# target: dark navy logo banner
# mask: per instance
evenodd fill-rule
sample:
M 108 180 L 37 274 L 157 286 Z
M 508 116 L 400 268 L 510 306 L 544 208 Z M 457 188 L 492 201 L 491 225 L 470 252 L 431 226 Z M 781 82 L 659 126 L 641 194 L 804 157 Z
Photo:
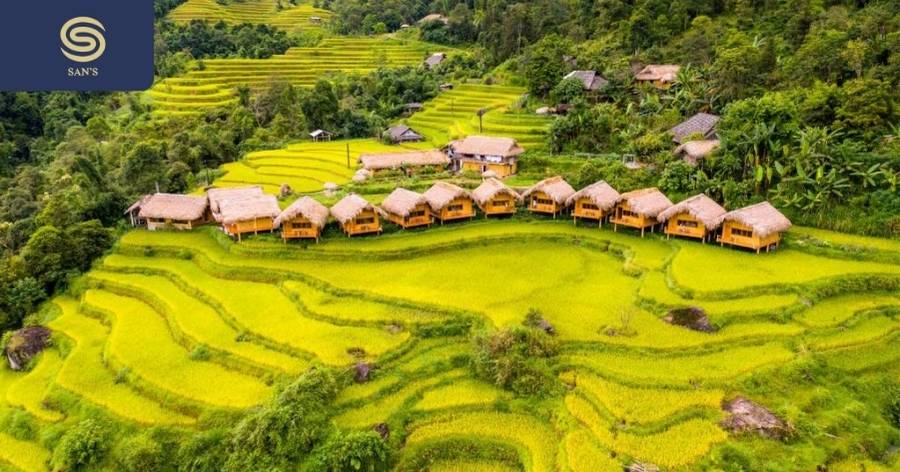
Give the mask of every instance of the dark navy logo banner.
M 153 64 L 154 13 L 153 0 L 58 0 L 24 1 L 19 0 L 5 3 L 0 9 L 0 52 L 3 58 L 4 70 L 0 75 L 0 90 L 13 91 L 70 90 L 94 91 L 144 90 L 152 85 L 154 69 Z

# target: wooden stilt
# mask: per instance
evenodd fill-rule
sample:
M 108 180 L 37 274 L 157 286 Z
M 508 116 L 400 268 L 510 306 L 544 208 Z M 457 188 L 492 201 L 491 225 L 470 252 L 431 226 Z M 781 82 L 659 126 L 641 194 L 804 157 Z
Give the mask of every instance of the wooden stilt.
M 641 230 L 641 236 L 643 239 L 645 232 L 645 228 L 642 227 Z

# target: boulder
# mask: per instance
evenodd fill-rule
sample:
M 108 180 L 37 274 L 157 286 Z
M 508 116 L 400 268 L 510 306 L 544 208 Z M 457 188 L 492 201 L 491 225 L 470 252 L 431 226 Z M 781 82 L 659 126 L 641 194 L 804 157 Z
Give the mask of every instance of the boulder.
M 777 439 L 782 438 L 791 432 L 791 427 L 763 406 L 743 397 L 738 397 L 724 404 L 723 409 L 731 415 L 720 423 L 725 428 L 735 433 L 754 432 L 762 436 Z
M 374 431 L 380 435 L 383 440 L 387 440 L 389 438 L 390 434 L 389 426 L 385 423 L 378 423 L 373 427 Z
M 287 197 L 293 194 L 293 190 L 291 186 L 285 183 L 280 186 L 280 196 L 283 198 Z
M 365 383 L 369 381 L 371 373 L 373 369 L 373 365 L 368 363 L 362 362 L 358 362 L 354 368 L 354 380 L 358 383 Z
M 542 330 L 549 335 L 554 336 L 556 333 L 555 329 L 551 323 L 545 319 L 542 318 L 538 323 L 537 327 Z
M 18 371 L 24 369 L 28 362 L 47 347 L 50 343 L 51 331 L 47 328 L 40 326 L 32 326 L 23 328 L 12 333 L 6 346 L 4 351 L 11 369 Z
M 663 320 L 671 324 L 684 327 L 692 330 L 709 333 L 717 331 L 711 323 L 704 310 L 698 307 L 688 307 L 684 308 L 677 308 L 670 310 Z

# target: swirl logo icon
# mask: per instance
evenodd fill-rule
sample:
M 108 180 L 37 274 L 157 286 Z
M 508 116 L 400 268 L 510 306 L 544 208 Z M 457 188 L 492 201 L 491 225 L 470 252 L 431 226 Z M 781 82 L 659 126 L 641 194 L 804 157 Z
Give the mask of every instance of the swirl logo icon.
M 62 45 L 60 51 L 70 60 L 81 63 L 88 63 L 96 60 L 104 54 L 106 47 L 106 41 L 104 36 L 105 28 L 101 22 L 91 17 L 75 17 L 65 23 L 60 30 L 60 37 Z

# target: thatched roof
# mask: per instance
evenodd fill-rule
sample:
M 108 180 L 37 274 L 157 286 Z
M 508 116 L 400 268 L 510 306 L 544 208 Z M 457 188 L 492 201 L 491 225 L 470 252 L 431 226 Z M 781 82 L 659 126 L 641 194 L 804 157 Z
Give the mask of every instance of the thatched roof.
M 438 211 L 455 199 L 462 197 L 472 198 L 471 194 L 466 190 L 449 182 L 438 181 L 423 194 L 428 203 L 433 210 Z
M 606 182 L 601 180 L 582 189 L 571 196 L 566 200 L 566 205 L 570 205 L 584 197 L 588 198 L 602 210 L 606 211 L 612 208 L 616 203 L 620 196 L 618 192 Z
M 599 75 L 596 71 L 590 70 L 576 70 L 571 72 L 564 77 L 564 80 L 574 78 L 582 82 L 584 90 L 589 91 L 595 91 L 607 86 L 609 84 L 608 80 Z
M 774 233 L 783 232 L 789 229 L 792 225 L 789 219 L 768 202 L 767 201 L 729 212 L 720 217 L 719 224 L 728 221 L 733 221 L 753 229 L 754 233 L 760 237 L 766 237 Z
M 680 145 L 673 151 L 677 155 L 683 155 L 684 161 L 692 165 L 696 165 L 699 160 L 704 158 L 710 154 L 720 146 L 720 141 L 716 139 L 704 140 L 690 141 Z
M 387 212 L 396 215 L 407 217 L 417 206 L 428 203 L 422 194 L 402 188 L 397 188 L 382 201 L 381 208 Z
M 199 219 L 203 217 L 208 207 L 208 202 L 206 197 L 163 193 L 156 193 L 145 200 L 140 206 L 139 217 L 144 218 L 167 219 L 186 221 L 190 221 Z
M 472 195 L 474 199 L 478 204 L 483 205 L 499 194 L 504 193 L 514 197 L 517 200 L 521 201 L 522 197 L 517 192 L 506 185 L 496 178 L 491 177 L 485 179 L 483 183 L 472 192 Z
M 575 190 L 560 176 L 556 176 L 542 180 L 528 189 L 523 193 L 523 197 L 527 197 L 536 192 L 543 192 L 558 204 L 564 205 L 571 196 L 575 194 Z
M 331 214 L 337 221 L 343 224 L 351 220 L 357 216 L 363 211 L 367 209 L 374 210 L 375 208 L 372 204 L 357 194 L 349 194 L 331 207 Z
M 672 206 L 672 202 L 661 192 L 656 187 L 648 188 L 636 190 L 622 194 L 616 203 L 627 202 L 633 211 L 639 214 L 655 218 L 663 211 Z
M 220 201 L 219 206 L 220 212 L 218 221 L 224 224 L 232 224 L 243 221 L 248 221 L 257 219 L 272 218 L 278 217 L 281 212 L 276 196 L 265 194 L 246 198 L 228 199 Z
M 439 21 L 445 23 L 445 24 L 449 22 L 449 18 L 439 13 L 431 13 L 421 18 L 417 23 L 425 23 L 433 21 Z
M 144 195 L 134 203 L 126 210 L 122 214 L 129 214 L 135 211 L 139 211 L 140 209 L 153 195 Z
M 462 154 L 509 157 L 514 156 L 524 153 L 526 151 L 519 146 L 515 140 L 511 138 L 477 136 L 469 136 L 464 139 L 450 143 L 450 147 L 455 153 Z
M 275 221 L 275 228 L 279 227 L 285 222 L 290 221 L 300 216 L 304 217 L 312 223 L 316 228 L 322 228 L 326 225 L 329 214 L 328 208 L 309 196 L 304 196 L 293 203 L 284 210 L 280 214 Z
M 396 169 L 405 166 L 444 166 L 448 165 L 450 161 L 446 154 L 439 150 L 429 150 L 425 151 L 414 151 L 394 153 L 363 154 L 359 157 L 359 161 L 365 169 L 370 170 Z
M 646 66 L 635 75 L 635 80 L 642 81 L 651 81 L 674 82 L 680 69 L 680 65 L 668 64 L 651 64 Z
M 406 125 L 400 124 L 388 128 L 387 132 L 390 137 L 393 141 L 399 141 L 404 137 L 408 139 L 410 138 L 420 140 L 424 139 L 423 136 L 418 133 Z
M 210 208 L 214 214 L 220 213 L 219 204 L 222 200 L 230 199 L 232 200 L 236 199 L 245 198 L 264 195 L 263 189 L 259 186 L 254 186 L 250 187 L 226 188 L 212 188 L 206 191 L 209 200 Z
M 727 212 L 724 208 L 706 195 L 701 193 L 678 203 L 661 212 L 657 217 L 657 221 L 664 222 L 679 214 L 687 213 L 698 220 L 703 223 L 707 230 L 713 230 L 717 228 L 721 222 L 721 217 Z
M 670 129 L 670 131 L 673 135 L 673 140 L 677 143 L 682 143 L 685 138 L 692 135 L 701 135 L 705 138 L 709 138 L 715 135 L 715 127 L 720 120 L 719 116 L 702 112 L 694 115 L 683 122 Z

